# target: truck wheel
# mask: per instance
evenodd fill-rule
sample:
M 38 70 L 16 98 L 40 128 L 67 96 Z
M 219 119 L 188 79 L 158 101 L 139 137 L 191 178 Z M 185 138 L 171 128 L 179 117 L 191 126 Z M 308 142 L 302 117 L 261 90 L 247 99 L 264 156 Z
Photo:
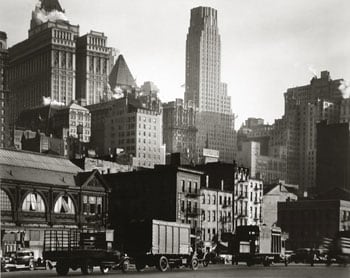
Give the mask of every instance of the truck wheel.
M 129 260 L 124 260 L 124 262 L 122 264 L 122 272 L 125 273 L 129 270 L 129 264 L 130 264 Z
M 209 259 L 205 257 L 203 261 L 203 266 L 206 267 L 209 265 Z
M 69 271 L 69 266 L 66 262 L 62 261 L 58 261 L 56 265 L 56 271 L 58 275 L 63 276 L 67 275 Z
M 169 267 L 168 260 L 165 256 L 161 256 L 159 259 L 158 265 L 158 269 L 162 272 L 165 272 L 168 268 Z
M 192 258 L 191 263 L 191 269 L 193 270 L 197 270 L 198 268 L 199 263 L 197 258 Z
M 270 266 L 270 261 L 268 257 L 266 256 L 264 259 L 263 264 L 265 267 Z
M 110 268 L 110 267 L 105 265 L 101 265 L 100 268 L 101 273 L 106 274 L 109 272 Z
M 93 265 L 92 265 L 88 263 L 84 263 L 81 267 L 81 270 L 82 274 L 87 275 L 92 274 L 93 272 Z

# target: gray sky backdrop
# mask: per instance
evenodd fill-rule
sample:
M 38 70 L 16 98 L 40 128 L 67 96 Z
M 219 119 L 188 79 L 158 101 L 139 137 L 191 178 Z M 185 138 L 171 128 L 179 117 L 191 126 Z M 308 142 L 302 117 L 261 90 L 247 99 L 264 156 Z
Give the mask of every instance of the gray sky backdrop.
M 290 87 L 307 84 L 313 76 L 312 69 L 318 74 L 322 70 L 329 70 L 333 79 L 342 78 L 350 80 L 350 0 L 344 0 L 215 0 L 91 0 L 60 0 L 61 5 L 66 11 L 66 15 L 72 24 L 79 24 L 81 35 L 93 30 L 104 32 L 108 37 L 108 45 L 117 48 L 124 56 L 139 86 L 146 80 L 152 80 L 159 87 L 161 100 L 168 101 L 183 95 L 185 76 L 185 43 L 190 17 L 190 9 L 199 6 L 209 6 L 217 9 L 222 46 L 222 66 L 221 79 L 228 84 L 228 92 L 232 99 L 233 112 L 237 114 L 236 129 L 248 117 L 261 117 L 271 123 L 282 115 L 284 110 L 283 93 Z M 31 13 L 38 0 L 0 0 L 0 30 L 7 32 L 9 47 L 25 39 L 30 25 Z

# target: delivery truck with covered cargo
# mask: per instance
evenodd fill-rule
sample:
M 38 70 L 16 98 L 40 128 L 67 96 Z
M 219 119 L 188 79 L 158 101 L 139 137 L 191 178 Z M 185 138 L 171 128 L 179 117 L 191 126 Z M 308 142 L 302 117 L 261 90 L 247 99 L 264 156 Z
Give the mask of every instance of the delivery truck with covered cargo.
M 233 263 L 244 262 L 249 266 L 261 263 L 265 266 L 268 266 L 272 263 L 284 262 L 286 266 L 288 262 L 285 255 L 285 241 L 287 237 L 286 234 L 282 233 L 281 228 L 277 227 L 269 227 L 264 225 L 258 226 L 251 225 L 253 226 L 237 226 L 234 234 L 230 243 L 230 247 L 232 254 Z
M 193 251 L 191 246 L 190 233 L 190 225 L 174 222 L 155 220 L 141 221 L 139 220 L 130 222 L 124 229 L 123 250 L 131 257 L 135 260 L 136 269 L 139 271 L 143 270 L 147 266 L 154 267 L 163 272 L 170 268 L 179 267 L 183 266 L 192 268 L 195 271 L 198 267 L 198 260 Z

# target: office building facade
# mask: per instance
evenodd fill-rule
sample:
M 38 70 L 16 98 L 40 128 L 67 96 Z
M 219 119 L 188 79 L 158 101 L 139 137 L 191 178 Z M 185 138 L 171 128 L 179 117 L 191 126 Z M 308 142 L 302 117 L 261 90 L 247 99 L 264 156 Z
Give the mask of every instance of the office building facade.
M 287 151 L 286 155 L 287 171 L 287 182 L 300 185 L 300 191 L 306 191 L 310 188 L 315 187 L 316 177 L 316 123 L 322 120 L 326 120 L 331 123 L 339 121 L 339 105 L 343 98 L 339 87 L 342 81 L 341 79 L 336 80 L 332 80 L 328 71 L 322 71 L 319 78 L 315 76 L 308 85 L 288 89 L 284 96 L 285 98 L 285 113 L 284 117 L 287 134 L 285 143 Z
M 163 140 L 166 147 L 166 153 L 180 153 L 180 158 L 181 164 L 189 164 L 193 162 L 197 161 L 196 156 L 196 139 L 197 129 L 195 125 L 196 112 L 194 107 L 189 106 L 185 104 L 182 99 L 177 99 L 174 101 L 162 104 L 163 112 Z
M 13 94 L 13 108 L 12 123 L 14 122 L 21 111 L 41 105 L 44 97 L 50 98 L 50 100 L 67 105 L 76 98 L 75 88 L 76 66 L 76 39 L 79 34 L 79 26 L 70 24 L 65 16 L 64 11 L 56 0 L 53 6 L 51 1 L 41 1 L 35 8 L 32 14 L 31 26 L 27 39 L 9 48 L 10 63 L 9 66 L 9 87 Z
M 82 99 L 86 101 L 86 105 L 96 104 L 104 100 L 107 100 L 111 98 L 111 91 L 108 87 L 108 77 L 111 70 L 111 65 L 110 60 L 112 52 L 112 48 L 107 47 L 107 38 L 102 32 L 91 31 L 87 34 L 78 38 L 76 44 L 76 99 Z
M 217 11 L 209 7 L 198 7 L 191 10 L 190 26 L 188 31 L 186 43 L 186 73 L 185 96 L 185 103 L 189 102 L 198 109 L 198 113 L 196 117 L 196 126 L 198 130 L 196 144 L 198 156 L 199 156 L 203 148 L 207 148 L 219 150 L 221 160 L 227 162 L 233 162 L 235 144 L 234 117 L 231 110 L 231 100 L 227 93 L 227 85 L 221 82 L 221 43 L 217 19 Z
M 132 165 L 138 167 L 153 168 L 155 164 L 165 164 L 165 146 L 163 145 L 162 130 L 162 116 L 159 112 L 147 109 L 142 107 L 141 102 L 130 95 L 126 97 L 96 104 L 86 107 L 91 111 L 92 121 L 91 126 L 92 144 L 96 149 L 97 155 L 107 155 L 115 153 L 118 148 L 123 150 L 127 153 L 132 156 Z
M 9 118 L 10 108 L 10 97 L 8 85 L 8 68 L 9 60 L 7 44 L 7 33 L 0 31 L 0 148 L 9 146 L 10 142 Z
M 316 166 L 317 171 L 316 180 L 317 181 L 315 190 L 319 193 L 326 192 L 333 188 L 340 188 L 350 191 L 350 123 L 346 122 L 335 124 L 328 124 L 325 120 L 317 124 L 317 135 L 318 133 L 316 144 L 317 153 Z

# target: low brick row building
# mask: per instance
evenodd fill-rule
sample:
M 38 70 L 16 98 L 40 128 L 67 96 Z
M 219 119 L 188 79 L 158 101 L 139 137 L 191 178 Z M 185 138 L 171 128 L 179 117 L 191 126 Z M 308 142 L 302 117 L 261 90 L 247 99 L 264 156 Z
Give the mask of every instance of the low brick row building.
M 43 245 L 44 230 L 55 229 L 88 228 L 99 229 L 105 226 L 108 213 L 108 196 L 109 188 L 97 170 L 89 172 L 84 172 L 68 160 L 58 156 L 51 156 L 28 152 L 0 149 L 0 181 L 1 187 L 0 191 L 1 217 L 1 252 L 13 251 L 21 247 L 26 247 L 37 250 L 40 256 Z

